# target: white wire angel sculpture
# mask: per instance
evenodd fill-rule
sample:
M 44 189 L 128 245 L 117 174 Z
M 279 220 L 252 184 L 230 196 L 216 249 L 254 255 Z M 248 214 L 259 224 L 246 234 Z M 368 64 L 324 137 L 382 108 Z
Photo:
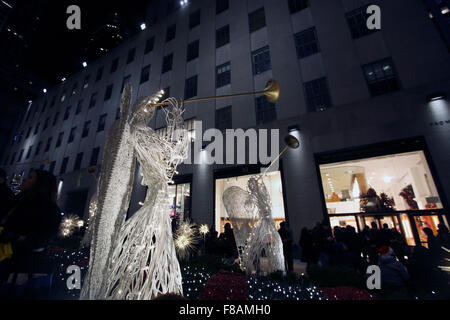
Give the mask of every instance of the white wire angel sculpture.
M 174 98 L 166 99 L 170 106 L 162 109 L 166 115 L 167 129 L 162 136 L 147 126 L 156 109 L 151 106 L 157 100 L 155 95 L 135 103 L 126 123 L 123 137 L 131 148 L 126 154 L 118 154 L 112 166 L 114 171 L 120 171 L 125 177 L 132 177 L 134 173 L 134 164 L 130 165 L 128 156 L 139 161 L 142 174 L 141 184 L 148 187 L 145 201 L 141 208 L 129 220 L 125 221 L 132 189 L 133 177 L 123 182 L 113 176 L 109 178 L 110 182 L 105 184 L 106 189 L 102 189 L 102 177 L 100 181 L 99 198 L 93 240 L 92 244 L 97 249 L 91 249 L 94 255 L 88 274 L 86 289 L 83 285 L 82 298 L 88 299 L 141 300 L 153 299 L 159 295 L 167 293 L 183 294 L 180 268 L 176 255 L 168 210 L 170 201 L 168 197 L 168 185 L 171 181 L 178 165 L 187 157 L 189 140 L 186 132 L 183 128 L 182 108 Z M 119 205 L 112 207 L 110 212 L 104 210 L 107 205 L 101 198 L 106 198 Z M 121 190 L 117 199 L 109 194 L 117 194 L 116 188 Z M 108 245 L 104 245 L 104 238 L 109 240 Z M 103 255 L 98 251 L 104 248 Z M 114 159 L 114 154 L 108 155 Z
M 285 265 L 284 261 L 282 241 L 274 222 L 271 211 L 272 208 L 271 199 L 261 175 L 260 178 L 251 177 L 248 181 L 246 190 L 236 186 L 231 187 L 225 190 L 223 196 L 223 201 L 230 220 L 233 225 L 233 230 L 238 248 L 240 259 L 241 268 L 249 274 L 262 274 L 261 262 L 261 258 L 265 257 L 268 261 L 266 272 L 270 273 L 278 271 L 285 273 Z

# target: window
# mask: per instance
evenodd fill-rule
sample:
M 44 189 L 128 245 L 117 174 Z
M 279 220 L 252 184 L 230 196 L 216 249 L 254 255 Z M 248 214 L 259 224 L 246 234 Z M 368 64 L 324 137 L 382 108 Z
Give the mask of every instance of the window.
M 64 102 L 66 98 L 66 93 L 64 90 L 61 96 L 60 101 L 60 102 Z
M 90 166 L 96 166 L 98 161 L 99 151 L 100 153 L 100 147 L 97 147 L 93 149 L 91 156 L 90 162 Z
M 347 21 L 349 25 L 352 37 L 355 39 L 371 34 L 378 31 L 376 29 L 370 30 L 367 26 L 367 21 L 370 15 L 366 13 L 368 5 L 364 7 L 354 10 L 346 14 Z
M 66 156 L 63 160 L 60 170 L 60 174 L 64 174 L 66 171 L 69 158 L 67 157 Z
M 64 132 L 61 132 L 58 136 L 57 143 L 56 141 L 56 145 L 55 147 L 57 148 L 61 146 L 64 135 Z
M 65 111 L 63 119 L 63 121 L 67 120 L 69 118 L 71 109 L 71 106 L 68 106 Z
M 164 56 L 163 60 L 162 69 L 162 73 L 168 72 L 168 71 L 172 70 L 173 54 L 169 54 L 169 55 Z
M 44 123 L 43 131 L 44 131 L 48 128 L 48 124 L 50 120 L 50 119 L 51 118 L 47 117 Z
M 260 29 L 266 26 L 265 14 L 264 7 L 261 8 L 249 14 L 249 25 L 250 33 Z
M 25 132 L 21 131 L 18 137 L 18 143 L 20 143 L 22 139 L 24 133 Z
M 42 144 L 42 142 L 39 142 L 35 152 L 35 156 L 37 156 L 40 152 Z
M 170 87 L 166 87 L 164 90 L 164 92 L 163 97 L 159 100 L 162 101 L 163 101 L 169 98 L 170 96 Z
M 231 78 L 230 62 L 228 62 L 224 64 L 217 67 L 216 68 L 216 88 L 217 88 L 230 84 Z
M 231 221 L 229 217 L 230 216 L 223 201 L 223 195 L 225 190 L 231 187 L 237 187 L 244 190 L 247 188 L 248 182 L 251 178 L 255 178 L 255 175 L 261 177 L 260 172 L 255 172 L 251 175 L 239 176 L 231 176 L 227 174 L 227 176 L 223 178 L 221 177 L 215 180 L 215 208 L 215 227 L 218 233 L 224 233 L 224 227 L 226 223 L 243 223 L 240 221 L 248 221 L 250 227 L 254 227 L 257 220 L 252 221 L 246 217 L 244 212 L 238 212 L 243 216 L 236 216 Z M 272 203 L 271 211 L 271 215 L 277 230 L 279 229 L 279 224 L 286 220 L 285 216 L 283 192 L 283 186 L 280 171 L 276 171 L 272 172 L 268 172 L 263 179 Z M 243 207 L 246 206 L 245 200 L 241 200 L 238 205 Z M 238 246 L 244 244 L 237 243 Z M 233 228 L 237 226 L 232 225 Z
M 146 42 L 144 54 L 147 54 L 151 52 L 152 50 L 153 52 L 154 44 L 155 37 L 151 37 L 153 38 L 148 39 Z
M 56 161 L 52 161 L 49 167 L 49 172 L 53 174 L 54 172 L 54 170 L 56 165 Z
M 44 113 L 46 109 L 47 103 L 47 101 L 44 101 L 41 113 Z
M 216 0 L 216 14 L 218 14 L 228 9 L 229 7 L 229 1 L 227 0 Z
M 83 100 L 80 100 L 77 105 L 77 106 L 76 110 L 75 115 L 79 115 L 77 114 L 81 113 L 83 104 Z
M 91 121 L 86 121 L 83 127 L 82 135 L 82 139 L 83 138 L 88 136 L 90 127 Z
M 106 101 L 110 99 L 112 95 L 113 85 L 114 84 L 110 84 L 110 86 L 109 84 L 105 91 L 104 101 Z
M 16 156 L 16 152 L 15 151 L 10 161 L 9 165 L 12 165 L 14 162 Z
M 83 89 L 89 88 L 88 87 L 89 85 L 90 75 L 88 75 L 84 78 Z
M 73 86 L 72 91 L 72 95 L 75 95 L 77 92 L 78 83 L 76 82 Z M 44 104 L 44 108 L 45 110 L 45 106 Z
M 275 120 L 276 120 L 276 111 L 275 104 L 268 101 L 265 96 L 260 96 L 255 99 L 256 111 L 256 121 L 257 125 L 258 125 L 271 122 Z
M 97 70 L 96 78 L 96 82 L 100 81 L 102 79 L 103 71 L 104 67 L 103 66 L 101 67 Z
M 38 123 L 34 131 L 34 135 L 36 135 L 38 133 L 40 125 L 40 123 Z
M 230 42 L 230 36 L 229 29 L 229 25 L 227 25 L 217 30 L 216 31 L 216 48 L 218 48 Z
M 116 120 L 120 119 L 121 115 L 121 110 L 119 106 L 116 111 L 115 120 Z
M 54 96 L 53 95 L 50 107 L 53 107 L 54 106 L 56 101 L 56 97 Z M 28 117 L 27 120 L 25 121 L 28 121 Z
M 176 218 L 180 221 L 184 221 L 187 219 L 191 218 L 191 183 L 181 183 L 183 184 L 169 185 L 168 188 L 168 192 L 170 199 L 170 204 L 172 208 L 177 208 L 173 210 L 172 209 L 170 214 L 172 218 Z
M 94 107 L 95 106 L 98 93 L 99 92 L 96 92 L 92 94 L 91 97 L 89 105 L 89 109 Z
M 140 84 L 142 84 L 148 81 L 149 79 L 150 69 L 150 65 L 148 65 L 143 68 L 142 69 L 141 71 Z
M 19 162 L 20 162 L 23 156 L 24 150 L 25 149 L 22 149 L 19 154 L 19 156 L 17 160 Z
M 114 73 L 117 69 L 118 68 L 119 58 L 116 58 L 112 61 L 110 73 Z
M 223 132 L 227 129 L 231 129 L 232 127 L 232 106 L 228 106 L 223 108 L 216 110 L 215 119 L 215 128 Z
M 127 62 L 127 64 L 128 64 L 134 61 L 135 57 L 136 48 L 131 49 L 128 53 Z
M 124 88 L 127 83 L 130 83 L 131 79 L 131 75 L 127 75 L 127 76 L 123 78 L 122 86 L 121 89 L 121 93 L 123 93 Z
M 307 0 L 288 0 L 289 10 L 291 14 L 295 13 L 307 8 L 309 5 L 309 1 Z
M 368 84 L 369 90 L 372 96 L 376 96 L 396 91 L 400 89 L 400 85 L 397 76 L 392 60 L 388 58 L 369 64 L 363 66 L 363 70 L 366 80 Z
M 199 54 L 199 40 L 196 40 L 196 41 L 189 43 L 187 49 L 187 62 L 188 62 L 196 58 L 198 58 Z
M 104 130 L 105 128 L 107 114 L 104 114 L 100 116 L 98 124 L 97 132 L 100 132 Z
M 26 139 L 28 139 L 31 133 L 32 127 L 29 127 L 29 128 L 26 135 Z
M 58 111 L 55 115 L 52 125 L 53 126 L 55 126 L 58 120 L 59 114 L 59 113 Z
M 29 159 L 30 155 L 31 155 L 33 146 L 30 146 L 26 155 L 26 159 Z
M 189 23 L 189 28 L 191 29 L 199 25 L 200 25 L 201 12 L 200 9 L 194 12 L 195 13 L 190 14 Z
M 185 81 L 185 99 L 189 99 L 193 97 L 197 96 L 197 76 L 193 76 Z
M 70 132 L 68 142 L 69 143 L 73 142 L 75 138 L 76 133 L 76 129 L 78 128 L 74 127 L 73 127 Z
M 176 35 L 176 24 L 173 24 L 167 28 L 166 37 L 166 42 L 168 42 L 174 39 Z
M 271 60 L 270 55 L 269 46 L 267 46 L 253 52 L 252 53 L 253 70 L 253 74 L 256 75 L 264 72 L 271 69 Z
M 168 0 L 167 5 L 167 15 L 168 15 L 176 11 L 180 8 L 180 1 L 178 0 Z
M 320 51 L 319 43 L 317 37 L 315 28 L 314 27 L 298 33 L 294 35 L 297 54 L 297 57 L 300 59 L 314 54 Z
M 305 83 L 304 84 L 305 95 L 307 106 L 308 111 L 311 112 L 319 111 L 323 111 L 331 107 L 331 100 L 328 87 L 327 78 L 321 78 L 316 80 Z
M 48 152 L 50 149 L 52 141 L 52 137 L 50 137 L 49 139 L 48 137 L 47 143 L 45 149 L 44 153 L 45 152 Z
M 76 157 L 76 158 L 73 171 L 76 171 L 81 169 L 81 166 L 83 157 L 83 153 L 78 153 Z

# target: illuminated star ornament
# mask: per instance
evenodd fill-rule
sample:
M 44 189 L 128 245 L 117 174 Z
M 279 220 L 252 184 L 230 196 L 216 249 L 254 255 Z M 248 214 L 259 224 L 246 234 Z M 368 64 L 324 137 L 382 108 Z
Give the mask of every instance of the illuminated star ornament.
M 69 237 L 71 236 L 76 229 L 81 229 L 84 225 L 84 221 L 81 219 L 76 215 L 69 215 L 62 220 L 60 227 L 60 236 L 64 238 Z

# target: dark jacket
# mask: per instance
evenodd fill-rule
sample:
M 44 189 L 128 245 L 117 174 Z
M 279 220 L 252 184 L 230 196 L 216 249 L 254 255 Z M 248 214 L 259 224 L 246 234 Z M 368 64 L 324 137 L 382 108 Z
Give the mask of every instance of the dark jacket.
M 405 266 L 396 259 L 393 255 L 386 254 L 379 257 L 379 264 L 381 272 L 381 278 L 383 286 L 387 286 L 391 288 L 401 288 L 406 287 L 409 281 L 409 275 L 407 270 Z

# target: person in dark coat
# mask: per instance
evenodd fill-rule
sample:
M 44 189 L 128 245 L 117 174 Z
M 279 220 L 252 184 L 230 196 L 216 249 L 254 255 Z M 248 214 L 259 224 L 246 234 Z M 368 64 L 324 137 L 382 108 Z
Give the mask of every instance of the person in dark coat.
M 278 231 L 282 241 L 283 245 L 283 253 L 285 261 L 287 268 L 287 272 L 292 272 L 294 271 L 293 266 L 293 261 L 292 248 L 293 238 L 291 230 L 288 227 L 286 222 L 281 222 L 280 224 L 280 228 Z
M 2 169 L 0 167 L 0 221 L 4 215 L 6 210 L 11 204 L 14 198 L 14 194 L 8 186 L 7 187 L 6 180 L 6 172 Z
M 35 170 L 23 181 L 20 187 L 21 193 L 16 196 L 10 207 L 0 223 L 3 229 L 0 235 L 0 243 L 11 243 L 13 253 L 12 258 L 2 262 L 3 275 L 0 275 L 0 286 L 7 279 L 7 275 L 12 271 L 28 272 L 34 268 L 33 262 L 38 255 L 43 254 L 49 242 L 58 232 L 61 221 L 61 217 L 60 210 L 56 203 L 57 189 L 56 177 L 48 172 L 41 170 Z M 4 264 L 9 264 L 7 269 Z
M 379 250 L 380 255 L 379 260 L 379 265 L 381 272 L 381 279 L 383 288 L 398 289 L 405 288 L 408 286 L 410 278 L 407 268 L 401 263 L 397 260 L 393 251 L 390 247 L 386 246 L 382 246 Z
M 299 245 L 301 248 L 301 260 L 302 262 L 306 262 L 308 267 L 311 263 L 317 263 L 317 255 L 315 255 L 314 246 L 312 235 L 311 231 L 307 228 L 306 227 L 302 229 L 301 235 L 299 241 Z

